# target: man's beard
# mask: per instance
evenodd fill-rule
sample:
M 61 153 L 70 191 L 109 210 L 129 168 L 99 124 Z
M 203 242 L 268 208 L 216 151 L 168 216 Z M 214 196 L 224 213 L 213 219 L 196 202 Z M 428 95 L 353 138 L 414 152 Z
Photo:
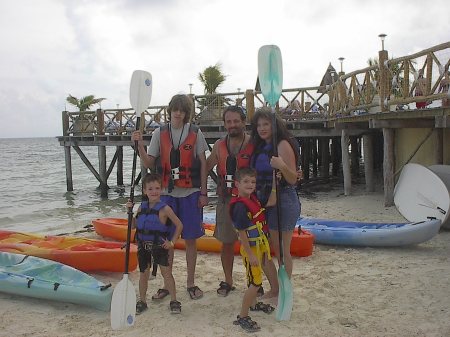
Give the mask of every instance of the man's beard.
M 243 130 L 239 129 L 230 129 L 228 133 L 230 137 L 234 138 L 237 137 L 242 137 L 243 133 L 244 134 Z

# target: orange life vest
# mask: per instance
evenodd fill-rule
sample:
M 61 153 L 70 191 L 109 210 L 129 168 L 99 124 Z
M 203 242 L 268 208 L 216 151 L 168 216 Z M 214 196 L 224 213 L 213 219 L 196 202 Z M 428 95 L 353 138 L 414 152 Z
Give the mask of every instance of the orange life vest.
M 162 187 L 169 187 L 169 193 L 171 190 L 170 181 L 172 181 L 174 186 L 185 188 L 197 187 L 201 187 L 200 170 L 201 163 L 195 152 L 195 148 L 198 131 L 198 127 L 191 124 L 186 139 L 179 146 L 179 158 L 180 158 L 178 167 L 171 167 L 170 157 L 172 150 L 174 150 L 170 135 L 170 131 L 167 125 L 162 126 L 160 130 L 160 162 L 157 170 L 162 176 Z
M 254 151 L 254 145 L 250 142 L 246 144 L 246 146 L 239 151 L 236 156 L 236 169 L 232 172 L 227 172 L 227 160 L 230 154 L 229 153 L 227 145 L 227 136 L 218 141 L 218 157 L 217 172 L 219 180 L 217 186 L 217 194 L 224 196 L 235 194 L 238 193 L 232 193 L 234 186 L 234 178 L 236 170 L 241 168 L 250 166 L 250 160 L 251 156 Z

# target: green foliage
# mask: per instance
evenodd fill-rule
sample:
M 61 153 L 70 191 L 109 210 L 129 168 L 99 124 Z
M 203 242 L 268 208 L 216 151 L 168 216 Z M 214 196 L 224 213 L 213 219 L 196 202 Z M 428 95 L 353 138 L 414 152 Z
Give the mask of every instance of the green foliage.
M 198 78 L 204 86 L 204 93 L 207 95 L 211 95 L 216 93 L 216 89 L 225 81 L 226 77 L 222 72 L 220 63 L 215 64 L 217 65 L 207 67 L 202 73 L 199 73 Z
M 99 104 L 104 100 L 107 98 L 97 98 L 96 99 L 94 95 L 89 95 L 81 98 L 77 98 L 69 94 L 69 95 L 66 99 L 67 102 L 72 105 L 76 107 L 81 111 L 85 111 L 89 110 L 90 107 L 96 104 Z

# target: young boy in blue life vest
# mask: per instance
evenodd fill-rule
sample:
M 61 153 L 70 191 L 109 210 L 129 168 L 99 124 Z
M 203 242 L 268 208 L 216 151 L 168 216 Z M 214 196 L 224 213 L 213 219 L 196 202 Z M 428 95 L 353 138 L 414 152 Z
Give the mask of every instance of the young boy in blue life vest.
M 240 251 L 246 271 L 248 288 L 245 293 L 243 299 L 240 313 L 237 318 L 233 323 L 241 326 L 246 332 L 255 332 L 260 330 L 260 326 L 248 315 L 250 310 L 261 310 L 267 313 L 273 312 L 274 308 L 268 304 L 260 302 L 256 303 L 257 294 L 258 290 L 262 284 L 262 277 L 263 271 L 262 267 L 265 263 L 266 259 L 271 259 L 269 242 L 262 228 L 266 226 L 265 213 L 255 194 L 256 182 L 256 170 L 249 168 L 241 168 L 236 172 L 235 179 L 235 185 L 238 191 L 238 196 L 232 196 L 230 203 L 230 215 L 234 226 L 238 232 L 241 245 Z M 273 205 L 276 200 L 275 193 L 271 193 L 267 205 Z
M 169 265 L 169 250 L 174 248 L 174 242 L 180 236 L 183 226 L 180 220 L 169 206 L 160 200 L 162 185 L 162 177 L 158 174 L 147 174 L 143 180 L 143 193 L 148 197 L 148 201 L 142 202 L 133 221 L 133 227 L 136 228 L 136 238 L 138 245 L 138 259 L 140 272 L 139 285 L 139 300 L 136 305 L 136 313 L 139 314 L 147 309 L 146 296 L 152 261 L 160 266 L 161 272 L 171 297 L 170 306 L 171 313 L 181 313 L 181 303 L 176 300 L 176 294 L 175 281 Z M 131 209 L 134 205 L 129 201 L 126 206 Z M 171 225 L 175 226 L 175 231 L 173 231 Z

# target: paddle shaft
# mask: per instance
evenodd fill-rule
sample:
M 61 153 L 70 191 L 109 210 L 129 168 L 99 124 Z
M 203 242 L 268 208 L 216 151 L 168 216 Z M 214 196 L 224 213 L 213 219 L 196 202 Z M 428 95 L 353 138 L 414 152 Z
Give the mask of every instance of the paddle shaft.
M 125 274 L 128 274 L 129 264 L 130 245 L 131 239 L 131 229 L 133 217 L 133 209 L 131 206 L 128 210 L 128 216 L 127 239 L 126 243 L 125 266 Z M 134 149 L 132 169 L 132 173 L 130 193 L 130 202 L 134 205 L 134 198 L 135 174 L 137 158 L 138 145 L 138 141 L 136 140 L 134 145 Z M 141 118 L 137 117 L 136 126 L 136 130 L 139 130 L 140 119 Z
M 276 198 L 277 224 L 279 239 L 278 237 L 279 245 L 280 265 L 284 265 L 284 259 L 283 244 L 281 226 L 281 217 L 279 203 L 280 205 L 280 197 L 279 184 L 277 176 L 278 169 L 274 169 L 275 178 L 274 180 L 275 184 L 274 189 L 275 187 Z M 277 130 L 276 113 L 274 107 L 272 107 L 272 131 L 273 155 L 278 157 L 278 141 Z

